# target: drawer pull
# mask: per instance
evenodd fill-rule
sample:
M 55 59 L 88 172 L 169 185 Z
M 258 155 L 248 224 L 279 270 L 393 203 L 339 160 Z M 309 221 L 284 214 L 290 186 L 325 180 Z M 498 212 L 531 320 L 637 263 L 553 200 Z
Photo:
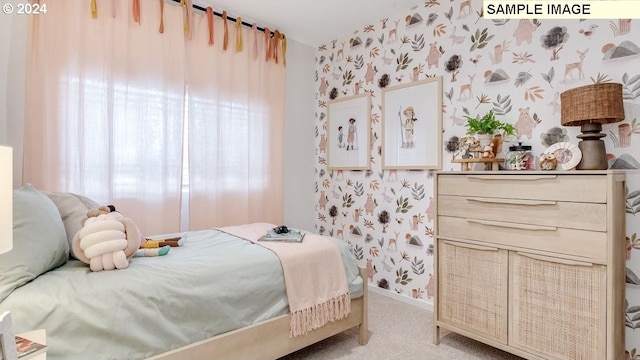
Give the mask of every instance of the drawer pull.
M 555 175 L 510 175 L 508 179 L 506 179 L 504 175 L 467 175 L 467 179 L 483 180 L 510 180 L 508 181 L 517 180 L 522 180 L 533 181 L 545 179 L 555 179 L 558 177 Z
M 484 251 L 496 251 L 500 250 L 498 248 L 479 245 L 470 244 L 457 242 L 449 241 L 445 240 L 444 243 L 452 246 L 466 248 Z
M 518 229 L 529 230 L 556 231 L 558 227 L 546 226 L 534 225 L 515 223 L 511 223 L 491 221 L 484 220 L 470 219 L 466 219 L 467 222 L 474 223 L 491 226 L 501 227 Z
M 586 266 L 591 267 L 595 264 L 592 263 L 572 260 L 545 256 L 541 255 L 526 253 L 517 252 L 518 255 L 521 256 L 530 258 L 538 260 L 557 263 L 574 266 Z
M 541 205 L 557 205 L 557 201 L 532 200 L 505 199 L 480 198 L 468 198 L 469 202 L 470 201 L 485 203 L 505 204 L 526 205 L 534 206 Z

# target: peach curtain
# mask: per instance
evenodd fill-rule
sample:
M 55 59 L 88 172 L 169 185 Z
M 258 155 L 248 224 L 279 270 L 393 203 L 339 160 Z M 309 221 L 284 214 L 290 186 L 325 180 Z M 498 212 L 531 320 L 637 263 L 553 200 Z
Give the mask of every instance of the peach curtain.
M 187 43 L 186 53 L 188 92 L 189 194 L 189 228 L 193 230 L 261 221 L 279 224 L 283 222 L 283 148 L 285 80 L 285 67 L 282 62 L 282 46 L 277 50 L 279 62 L 272 58 L 266 62 L 267 46 L 264 33 L 245 27 L 238 27 L 230 21 L 225 27 L 222 18 L 214 17 L 213 32 L 209 31 L 209 25 L 206 14 L 196 14 L 192 25 L 193 39 Z M 235 40 L 235 46 L 230 46 L 223 51 L 224 38 Z M 209 46 L 209 37 L 213 33 L 215 46 Z M 237 53 L 237 46 L 242 46 L 242 50 Z M 239 28 L 242 36 L 237 37 Z
M 47 191 L 69 191 L 87 195 L 100 203 L 116 205 L 117 209 L 135 220 L 145 235 L 261 221 L 281 223 L 283 218 L 283 136 L 285 69 L 282 43 L 278 44 L 262 32 L 232 24 L 224 24 L 220 17 L 208 17 L 202 12 L 189 14 L 178 3 L 155 1 L 97 1 L 58 0 L 47 2 L 48 14 L 30 19 L 23 180 Z M 224 51 L 224 39 L 235 39 L 235 45 Z
M 23 179 L 46 191 L 69 191 L 86 195 L 103 204 L 114 204 L 119 211 L 135 220 L 144 235 L 177 231 L 180 225 L 182 150 L 184 108 L 184 42 L 182 9 L 178 6 L 164 6 L 164 33 L 159 33 L 160 5 L 158 1 L 140 1 L 140 23 L 135 22 L 130 1 L 97 1 L 96 18 L 92 17 L 90 1 L 56 0 L 47 2 L 47 15 L 30 17 L 29 51 L 28 60 Z

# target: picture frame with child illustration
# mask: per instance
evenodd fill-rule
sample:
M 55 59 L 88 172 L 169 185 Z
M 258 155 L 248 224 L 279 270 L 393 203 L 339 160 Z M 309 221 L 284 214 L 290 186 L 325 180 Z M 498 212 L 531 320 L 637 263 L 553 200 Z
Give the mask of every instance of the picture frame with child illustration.
M 326 134 L 321 135 L 320 143 L 326 142 L 327 160 L 327 167 L 331 170 L 366 170 L 370 168 L 371 147 L 369 135 L 371 131 L 370 116 L 371 102 L 370 93 L 366 93 L 337 99 L 329 101 L 327 106 L 328 110 L 328 126 Z
M 382 167 L 389 169 L 441 169 L 442 147 L 442 77 L 438 76 L 382 89 Z

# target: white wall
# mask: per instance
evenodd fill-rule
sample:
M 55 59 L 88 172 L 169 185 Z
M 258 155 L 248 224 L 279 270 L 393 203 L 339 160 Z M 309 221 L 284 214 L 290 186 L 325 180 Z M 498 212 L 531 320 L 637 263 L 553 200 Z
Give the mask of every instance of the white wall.
M 308 230 L 314 230 L 315 202 L 315 166 L 312 160 L 315 156 L 315 128 L 314 124 L 315 80 L 313 76 L 315 68 L 314 59 L 315 51 L 313 47 L 287 39 L 287 75 L 285 120 L 284 169 L 284 213 L 285 225 Z

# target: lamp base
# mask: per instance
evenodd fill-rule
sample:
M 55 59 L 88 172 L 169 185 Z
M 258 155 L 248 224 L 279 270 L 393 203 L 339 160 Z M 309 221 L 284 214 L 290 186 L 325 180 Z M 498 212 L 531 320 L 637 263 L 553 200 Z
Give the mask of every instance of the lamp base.
M 599 140 L 607 135 L 601 133 L 602 127 L 600 123 L 592 122 L 594 123 L 583 123 L 581 126 L 581 130 L 582 134 L 576 137 L 583 140 L 579 142 L 578 146 L 582 153 L 582 158 L 580 162 L 575 168 L 579 170 L 604 170 L 608 169 L 608 162 L 606 156 L 605 141 Z

